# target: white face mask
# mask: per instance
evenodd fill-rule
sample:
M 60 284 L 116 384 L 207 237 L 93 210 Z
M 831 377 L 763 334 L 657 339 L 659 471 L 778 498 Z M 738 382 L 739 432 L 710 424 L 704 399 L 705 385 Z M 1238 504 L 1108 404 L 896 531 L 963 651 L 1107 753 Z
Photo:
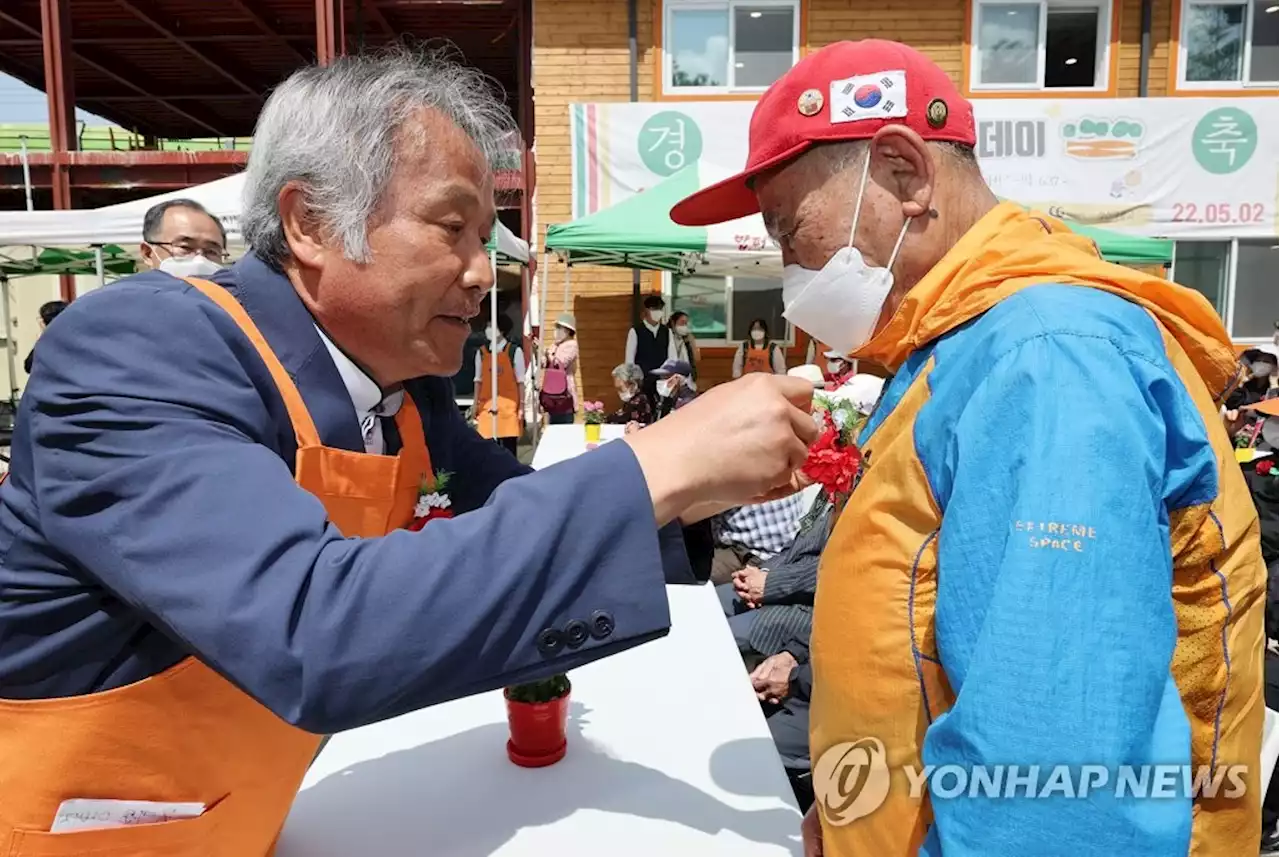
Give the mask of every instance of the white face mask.
M 750 334 L 752 341 L 758 343 L 764 341 L 765 337 L 765 332 L 758 330 L 753 330 Z
M 202 255 L 197 254 L 192 256 L 180 258 L 176 257 L 168 257 L 161 261 L 158 268 L 175 277 L 181 278 L 192 277 L 208 277 L 223 269 L 222 265 L 206 258 Z
M 500 341 L 500 337 L 494 327 L 490 326 L 486 328 L 486 337 L 491 344 Z
M 659 324 L 662 322 L 664 314 L 662 310 L 658 309 L 653 309 L 648 312 L 648 317 L 653 324 Z
M 843 363 L 839 361 L 829 361 L 827 364 L 828 373 L 833 375 L 840 374 L 843 369 Z
M 625 403 L 631 401 L 635 395 L 635 391 L 628 389 L 629 390 L 624 390 L 619 393 L 620 400 Z
M 567 331 L 557 328 L 554 332 L 554 340 L 558 343 L 564 342 L 568 337 Z
M 853 243 L 869 173 L 870 155 L 865 162 L 848 245 L 835 253 L 819 271 L 815 272 L 795 264 L 785 265 L 783 275 L 784 317 L 811 336 L 844 353 L 851 353 L 866 343 L 870 338 L 893 284 L 891 270 L 912 220 L 905 221 L 886 268 L 869 266 Z
M 684 337 L 688 335 L 690 330 L 688 325 L 682 325 L 677 325 L 674 329 L 677 335 Z
M 1255 360 L 1251 364 L 1251 370 L 1255 378 L 1269 377 L 1273 372 L 1273 364 L 1266 361 Z
M 666 379 L 657 381 L 656 387 L 658 394 L 663 397 L 669 397 L 673 393 L 671 382 Z

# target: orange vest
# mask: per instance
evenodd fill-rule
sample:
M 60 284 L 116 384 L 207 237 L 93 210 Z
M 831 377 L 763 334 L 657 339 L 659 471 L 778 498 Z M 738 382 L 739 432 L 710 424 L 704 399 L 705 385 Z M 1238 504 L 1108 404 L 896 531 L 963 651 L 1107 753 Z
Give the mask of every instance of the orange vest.
M 162 673 L 128 686 L 78 697 L 25 701 L 0 700 L 0 854 L 16 857 L 113 857 L 257 857 L 271 853 L 300 784 L 323 739 L 287 723 L 196 658 L 190 657 Z M 411 523 L 422 479 L 433 472 L 419 415 L 408 395 L 395 418 L 404 447 L 395 457 L 324 447 L 297 388 L 242 306 L 220 286 L 200 280 L 189 281 L 233 318 L 256 347 L 275 380 L 292 421 L 297 440 L 295 467 L 297 485 L 320 499 L 335 527 L 348 537 L 378 537 Z M 206 809 L 200 817 L 126 827 L 48 832 L 61 802 L 75 798 L 205 803 Z
M 482 350 L 483 359 L 480 380 L 480 395 L 475 402 L 476 427 L 479 434 L 484 438 L 518 437 L 521 433 L 518 417 L 519 389 L 512 361 L 504 347 L 497 355 L 497 396 L 494 395 L 492 379 L 494 354 L 487 345 Z
M 758 372 L 773 373 L 773 368 L 771 358 L 772 349 L 769 345 L 763 348 L 749 347 L 744 349 L 743 374 Z

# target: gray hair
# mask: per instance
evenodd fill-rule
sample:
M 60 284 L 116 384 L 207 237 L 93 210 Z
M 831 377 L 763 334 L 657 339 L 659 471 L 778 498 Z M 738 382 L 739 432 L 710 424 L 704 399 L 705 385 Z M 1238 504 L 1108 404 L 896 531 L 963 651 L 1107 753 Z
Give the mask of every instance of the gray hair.
M 612 377 L 617 380 L 625 382 L 641 383 L 644 378 L 643 370 L 637 365 L 633 363 L 623 363 L 615 367 L 612 371 Z
M 401 128 L 422 108 L 434 109 L 449 119 L 476 145 L 492 170 L 509 145 L 515 127 L 498 86 L 477 70 L 454 61 L 448 48 L 422 52 L 399 48 L 388 52 L 341 57 L 330 65 L 301 68 L 274 91 L 259 117 L 246 173 L 244 208 L 241 225 L 244 240 L 261 258 L 278 267 L 290 254 L 278 208 L 279 194 L 290 181 L 303 185 L 307 209 L 323 230 L 341 243 L 346 258 L 361 264 L 370 260 L 366 229 L 374 223 L 394 172 Z

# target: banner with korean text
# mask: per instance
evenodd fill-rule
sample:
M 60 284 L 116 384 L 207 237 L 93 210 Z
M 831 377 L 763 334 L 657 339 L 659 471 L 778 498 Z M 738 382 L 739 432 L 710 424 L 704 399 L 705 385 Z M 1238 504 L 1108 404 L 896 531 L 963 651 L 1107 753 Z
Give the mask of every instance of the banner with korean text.
M 977 150 L 984 174 L 997 195 L 1075 222 L 1148 237 L 1179 238 L 1275 237 L 1279 231 L 1280 192 L 1278 98 L 1163 98 L 1090 100 L 976 99 Z M 579 103 L 571 107 L 574 218 L 601 210 L 659 182 L 693 162 L 702 163 L 708 176 L 738 171 L 746 162 L 751 102 Z

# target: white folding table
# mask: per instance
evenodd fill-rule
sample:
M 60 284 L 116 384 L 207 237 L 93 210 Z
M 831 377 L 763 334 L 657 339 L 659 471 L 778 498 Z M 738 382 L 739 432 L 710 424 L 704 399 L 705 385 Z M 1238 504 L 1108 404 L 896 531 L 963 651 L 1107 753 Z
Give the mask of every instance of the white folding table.
M 668 586 L 672 628 L 668 636 L 572 671 L 568 753 L 560 763 L 541 769 L 523 769 L 508 761 L 505 704 L 499 690 L 466 698 L 337 735 L 327 745 L 307 775 L 279 843 L 277 857 L 514 857 L 595 857 L 599 855 L 776 857 L 801 854 L 798 808 L 712 587 Z M 549 426 L 534 459 L 540 469 L 586 450 L 582 426 Z M 616 442 L 622 428 L 605 427 L 607 442 Z

